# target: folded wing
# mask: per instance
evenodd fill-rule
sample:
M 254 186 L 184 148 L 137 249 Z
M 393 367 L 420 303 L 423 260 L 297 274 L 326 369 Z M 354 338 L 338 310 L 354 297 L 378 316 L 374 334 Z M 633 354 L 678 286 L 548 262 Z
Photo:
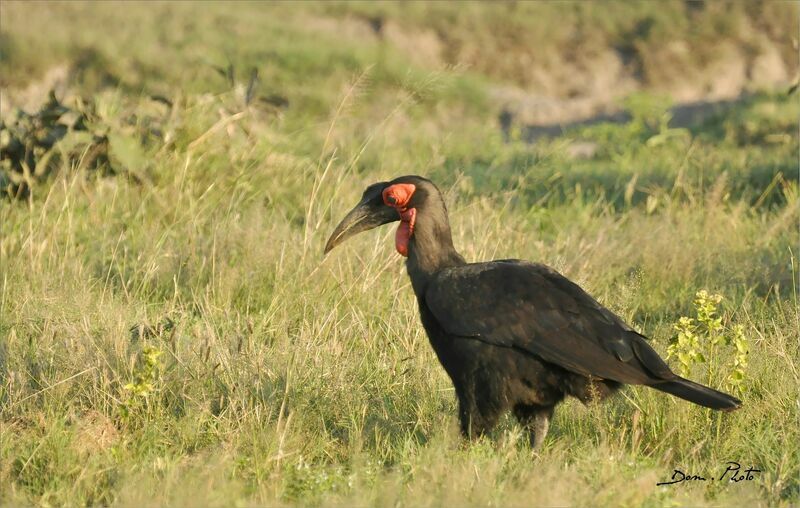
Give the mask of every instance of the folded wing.
M 575 284 L 545 265 L 513 260 L 465 265 L 444 270 L 433 279 L 426 290 L 425 302 L 442 328 L 452 336 L 475 338 L 495 345 L 519 349 L 570 371 L 587 376 L 631 384 L 653 384 L 677 378 L 644 338 Z

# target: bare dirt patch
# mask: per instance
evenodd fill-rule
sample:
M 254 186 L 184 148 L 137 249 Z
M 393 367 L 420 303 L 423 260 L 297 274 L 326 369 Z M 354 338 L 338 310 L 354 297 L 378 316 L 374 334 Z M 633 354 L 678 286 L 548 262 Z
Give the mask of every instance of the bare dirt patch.
M 111 419 L 97 411 L 89 411 L 80 418 L 76 424 L 76 438 L 73 442 L 73 446 L 78 453 L 89 455 L 103 451 L 114 445 L 119 440 L 119 432 Z

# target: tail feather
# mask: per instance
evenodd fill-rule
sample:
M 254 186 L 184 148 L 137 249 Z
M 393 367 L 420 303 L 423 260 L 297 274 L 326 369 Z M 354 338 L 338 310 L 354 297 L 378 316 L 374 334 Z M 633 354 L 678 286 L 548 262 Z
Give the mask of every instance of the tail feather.
M 676 376 L 676 379 L 661 383 L 650 385 L 656 389 L 665 392 L 702 406 L 717 410 L 730 411 L 737 409 L 741 406 L 741 401 L 734 397 L 724 393 L 686 379 L 682 378 Z

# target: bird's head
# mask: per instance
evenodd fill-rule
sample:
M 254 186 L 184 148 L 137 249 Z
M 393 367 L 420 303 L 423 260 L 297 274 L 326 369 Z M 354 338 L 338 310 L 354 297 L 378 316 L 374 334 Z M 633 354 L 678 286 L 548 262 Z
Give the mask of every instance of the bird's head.
M 408 256 L 408 244 L 414 232 L 418 214 L 424 207 L 430 196 L 440 194 L 431 181 L 418 176 L 402 176 L 391 181 L 372 184 L 366 188 L 359 203 L 343 218 L 329 238 L 324 250 L 325 254 L 348 238 L 357 234 L 394 221 L 401 221 L 396 234 L 396 249 L 402 256 Z

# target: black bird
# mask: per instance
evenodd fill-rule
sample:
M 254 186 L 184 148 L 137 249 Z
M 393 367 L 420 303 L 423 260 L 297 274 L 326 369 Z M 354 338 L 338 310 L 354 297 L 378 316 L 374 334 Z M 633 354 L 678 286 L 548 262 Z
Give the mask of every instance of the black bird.
M 406 259 L 407 270 L 418 302 L 421 320 L 436 354 L 454 384 L 459 404 L 460 429 L 469 439 L 490 430 L 505 411 L 510 410 L 527 429 L 534 447 L 542 445 L 556 404 L 570 394 L 585 403 L 607 397 L 625 384 L 645 385 L 709 408 L 728 411 L 740 408 L 741 400 L 675 375 L 641 335 L 570 280 L 543 264 L 511 259 L 468 264 L 453 246 L 446 207 L 439 189 L 430 181 L 418 176 L 403 176 L 391 181 L 369 185 L 356 207 L 338 225 L 325 246 L 325 254 L 352 235 L 395 221 L 401 222 L 396 234 L 396 248 Z

